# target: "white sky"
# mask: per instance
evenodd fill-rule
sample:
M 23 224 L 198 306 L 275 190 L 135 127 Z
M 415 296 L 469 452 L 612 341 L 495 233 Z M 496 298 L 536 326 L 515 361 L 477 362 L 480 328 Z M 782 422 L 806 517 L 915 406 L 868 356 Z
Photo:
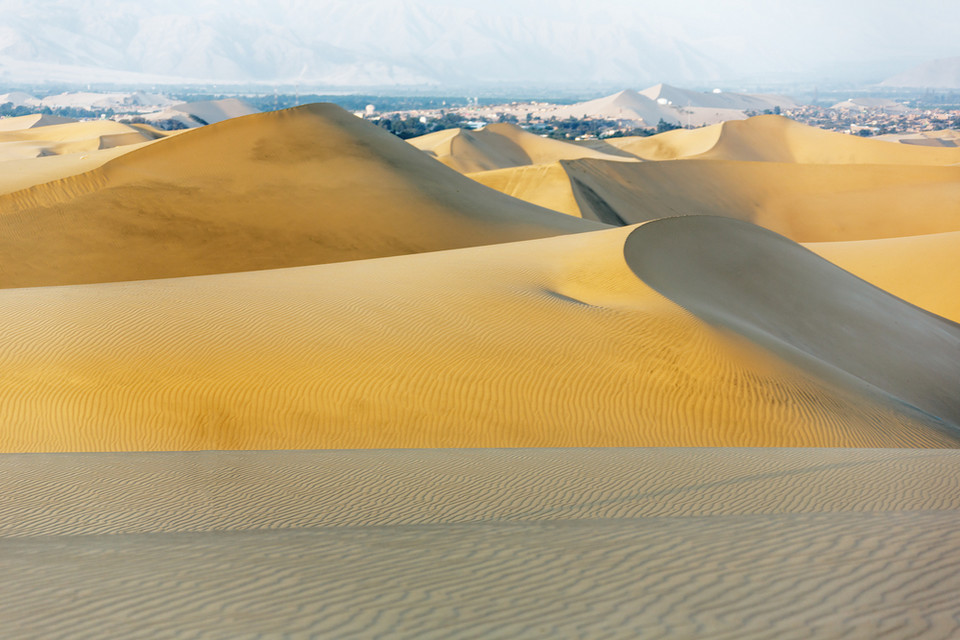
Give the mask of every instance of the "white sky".
M 4 17 L 27 18 L 33 23 L 60 16 L 60 21 L 81 19 L 96 22 L 104 15 L 122 15 L 131 22 L 150 16 L 231 16 L 284 29 L 302 37 L 333 38 L 341 48 L 352 38 L 391 48 L 393 54 L 417 37 L 417 29 L 400 36 L 391 17 L 402 15 L 404 6 L 446 20 L 469 20 L 469 15 L 504 16 L 519 14 L 530 19 L 524 24 L 591 25 L 629 30 L 640 38 L 656 41 L 659 36 L 672 37 L 713 58 L 719 66 L 740 71 L 745 75 L 768 73 L 816 73 L 842 64 L 892 74 L 933 58 L 960 56 L 960 0 L 151 0 L 0 0 L 0 46 L 4 40 Z M 324 35 L 324 25 L 331 14 L 352 14 L 347 27 Z M 580 42 L 569 42 L 570 53 L 575 56 Z M 85 32 L 97 33 L 96 24 Z M 485 29 L 499 22 L 485 22 Z

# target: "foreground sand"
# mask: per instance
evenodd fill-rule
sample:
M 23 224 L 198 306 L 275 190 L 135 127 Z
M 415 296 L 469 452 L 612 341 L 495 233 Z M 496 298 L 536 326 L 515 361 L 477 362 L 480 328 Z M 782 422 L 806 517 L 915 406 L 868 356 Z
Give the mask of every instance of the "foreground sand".
M 138 282 L 0 291 L 0 369 L 0 448 L 4 451 L 72 451 L 527 446 L 958 446 L 960 379 L 960 327 L 887 295 L 787 240 L 753 226 L 720 218 L 702 217 L 657 221 L 641 226 L 460 250 L 302 268 Z
M 0 509 L 0 613 L 5 633 L 18 637 L 374 638 L 574 637 L 847 638 L 955 638 L 960 631 L 956 594 L 960 587 L 960 451 L 760 449 L 487 450 L 1 455 L 0 489 L 6 497 Z

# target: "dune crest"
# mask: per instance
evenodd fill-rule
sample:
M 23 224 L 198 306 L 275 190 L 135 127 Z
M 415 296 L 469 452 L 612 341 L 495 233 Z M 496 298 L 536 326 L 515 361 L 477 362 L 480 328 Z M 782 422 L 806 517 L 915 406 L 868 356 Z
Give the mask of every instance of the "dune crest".
M 795 243 L 762 228 L 714 216 L 690 216 L 652 221 L 632 233 L 625 243 L 626 259 L 632 270 L 649 285 L 704 320 L 732 330 L 790 360 L 809 366 L 829 377 L 830 371 L 844 372 L 947 423 L 958 434 L 960 428 L 960 326 L 908 304 L 846 272 Z
M 810 243 L 805 246 L 819 255 L 890 293 L 926 310 L 956 322 L 960 321 L 960 232 L 945 233 L 853 242 Z
M 467 173 L 549 163 L 561 160 L 587 157 L 615 161 L 636 161 L 632 158 L 607 153 L 567 142 L 542 137 L 526 131 L 515 125 L 506 123 L 492 123 L 477 131 L 458 129 L 446 130 L 411 139 L 409 143 L 424 151 L 444 164 L 461 173 Z
M 639 280 L 624 257 L 625 242 L 650 230 L 640 227 L 567 235 L 533 241 L 301 268 L 150 281 L 0 291 L 0 324 L 6 328 L 0 347 L 0 448 L 4 451 L 121 451 L 142 450 L 572 446 L 956 446 L 959 439 L 942 424 L 853 379 L 800 369 L 773 352 L 696 318 Z M 937 395 L 915 401 L 928 410 Z M 949 390 L 951 382 L 940 381 L 933 390 Z
M 399 139 L 333 105 L 312 105 L 233 119 L 157 141 L 83 174 L 0 196 L 0 251 L 7 257 L 0 288 L 132 280 L 298 266 L 528 239 L 603 228 L 598 224 L 561 215 L 494 192 L 437 163 Z

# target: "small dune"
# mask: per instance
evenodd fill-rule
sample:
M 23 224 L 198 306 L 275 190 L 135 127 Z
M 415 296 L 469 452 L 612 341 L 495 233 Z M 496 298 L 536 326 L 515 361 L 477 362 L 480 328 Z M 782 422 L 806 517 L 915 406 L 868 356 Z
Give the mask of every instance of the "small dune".
M 812 243 L 805 245 L 811 250 L 841 267 L 898 297 L 926 310 L 960 323 L 960 232 L 947 233 L 853 242 Z
M 462 173 L 467 173 L 549 163 L 564 159 L 593 158 L 615 161 L 632 161 L 636 159 L 606 153 L 586 147 L 558 140 L 544 138 L 507 123 L 493 123 L 478 131 L 459 129 L 446 130 L 411 139 L 409 143 L 448 166 Z

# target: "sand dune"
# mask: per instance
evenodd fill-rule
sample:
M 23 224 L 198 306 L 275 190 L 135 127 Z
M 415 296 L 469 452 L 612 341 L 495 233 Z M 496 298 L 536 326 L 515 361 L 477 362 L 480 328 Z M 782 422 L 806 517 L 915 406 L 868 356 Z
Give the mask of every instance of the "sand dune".
M 501 195 L 447 169 L 394 136 L 332 105 L 312 105 L 282 112 L 266 113 L 230 120 L 165 139 L 111 161 L 89 173 L 0 196 L 0 250 L 8 261 L 0 278 L 0 286 L 13 287 L 130 280 L 294 266 L 511 241 L 600 228 L 596 223 L 577 220 Z
M 58 125 L 77 122 L 75 119 L 58 116 L 50 114 L 30 114 L 30 115 L 0 118 L 0 132 L 22 131 L 28 129 L 53 125 Z
M 473 180 L 515 198 L 575 217 L 583 217 L 583 213 L 574 193 L 570 178 L 561 162 L 515 167 L 465 174 Z M 587 208 L 587 215 L 593 219 L 599 220 L 598 214 L 592 209 Z M 623 224 L 618 220 L 613 221 L 601 220 L 609 224 Z
M 444 164 L 462 173 L 492 170 L 518 166 L 544 164 L 563 159 L 573 159 L 586 157 L 619 161 L 628 161 L 633 159 L 608 154 L 585 147 L 562 141 L 544 138 L 526 131 L 512 124 L 493 123 L 478 131 L 454 129 L 434 133 L 409 140 L 412 145 L 424 151 Z
M 526 446 L 956 446 L 957 434 L 933 417 L 903 405 L 903 400 L 954 424 L 957 411 L 944 406 L 956 397 L 957 327 L 932 316 L 914 319 L 918 311 L 848 276 L 830 294 L 874 301 L 885 314 L 911 322 L 878 354 L 865 356 L 864 363 L 901 359 L 878 390 L 848 374 L 787 365 L 780 348 L 750 334 L 766 350 L 696 318 L 652 290 L 633 274 L 636 246 L 643 243 L 644 226 L 461 250 L 294 269 L 128 283 L 0 291 L 0 324 L 6 328 L 0 350 L 0 420 L 3 451 L 39 451 Z M 789 269 L 766 268 L 773 286 L 802 297 L 809 293 Z M 836 337 L 839 330 L 811 293 L 810 321 Z M 818 259 L 803 250 L 798 258 L 787 246 L 784 255 L 796 271 Z M 861 321 L 882 340 L 890 337 L 856 314 L 844 318 L 852 328 Z M 782 250 L 780 239 L 761 234 L 758 241 Z M 847 365 L 815 352 L 810 356 L 841 368 Z
M 819 164 L 915 165 L 930 166 L 955 164 L 960 162 L 960 149 L 915 147 L 907 145 L 888 145 L 882 140 L 865 138 L 817 129 L 777 115 L 762 115 L 739 121 L 731 121 L 692 130 L 675 130 L 649 137 L 611 138 L 603 142 L 643 159 L 652 160 L 665 160 L 692 158 L 753 162 L 765 162 Z
M 624 249 L 629 266 L 646 283 L 706 321 L 730 329 L 794 361 L 823 371 L 828 377 L 831 371 L 852 375 L 925 412 L 960 427 L 960 325 L 904 304 L 901 300 L 854 277 L 785 238 L 747 223 L 711 216 L 690 216 L 652 221 L 629 236 Z
M 132 151 L 151 142 L 140 143 L 114 147 L 100 150 L 86 151 L 21 159 L 0 160 L 0 195 L 81 174 L 101 166 L 107 162 Z
M 151 139 L 132 127 L 112 121 L 75 122 L 0 132 L 0 161 L 91 151 L 141 143 Z
M 852 164 L 945 165 L 960 162 L 960 149 L 939 149 L 887 144 L 882 141 L 827 131 L 804 125 L 780 116 L 766 115 L 739 122 L 729 122 L 717 125 L 721 130 L 717 143 L 708 151 L 696 157 L 727 160 L 802 163 L 813 164 Z
M 960 539 L 957 481 L 960 457 L 955 451 L 761 449 L 484 450 L 108 454 L 2 456 L 0 531 L 3 562 L 0 609 L 6 633 L 26 637 L 243 637 L 255 635 L 328 638 L 623 637 L 800 638 L 898 637 L 953 638 L 958 632 L 956 609 Z
M 535 204 L 607 224 L 633 224 L 665 217 L 694 214 L 715 215 L 750 221 L 802 242 L 822 242 L 872 239 L 960 231 L 960 167 L 877 166 L 865 165 L 820 165 L 702 160 L 680 160 L 667 162 L 615 163 L 587 159 L 566 161 L 538 170 L 511 169 L 469 175 L 479 182 Z
M 810 243 L 807 248 L 845 269 L 881 288 L 917 306 L 956 322 L 960 321 L 960 232 L 854 242 Z

